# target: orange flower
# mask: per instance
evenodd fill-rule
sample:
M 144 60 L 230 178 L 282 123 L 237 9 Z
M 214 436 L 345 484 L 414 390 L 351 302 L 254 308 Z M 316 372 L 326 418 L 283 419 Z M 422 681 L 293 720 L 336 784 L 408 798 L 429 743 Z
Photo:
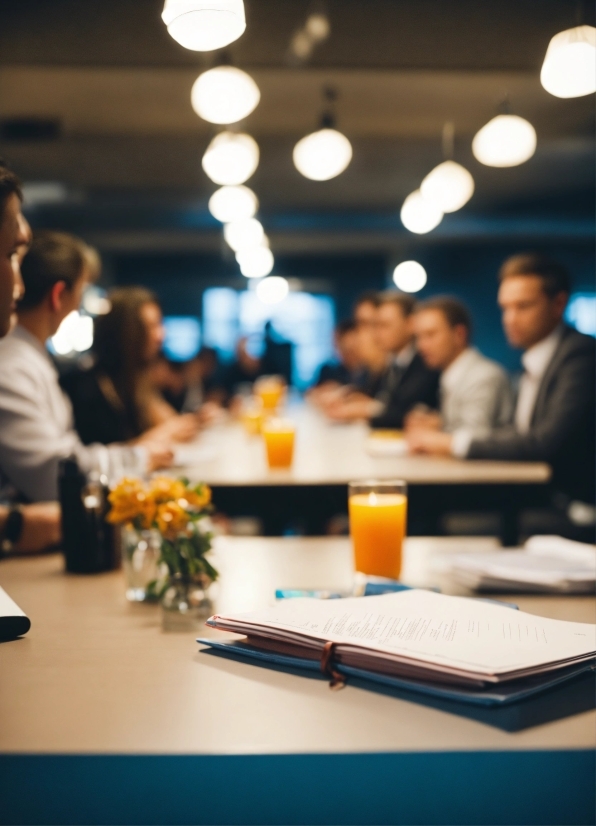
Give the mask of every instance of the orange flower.
M 157 522 L 158 528 L 162 535 L 169 539 L 174 539 L 181 533 L 186 533 L 189 521 L 186 511 L 177 502 L 169 501 L 159 505 L 157 509 Z
M 186 488 L 183 482 L 172 477 L 164 476 L 159 476 L 151 480 L 150 487 L 150 492 L 155 501 L 159 504 L 178 499 L 185 498 L 186 492 Z
M 211 501 L 211 495 L 212 497 L 211 489 L 206 484 L 199 484 L 192 488 L 187 488 L 186 492 L 184 497 L 190 506 L 199 510 L 205 508 Z
M 144 522 L 148 520 L 150 525 L 154 512 L 155 505 L 152 511 L 147 492 L 140 480 L 136 479 L 124 478 L 118 484 L 110 493 L 108 497 L 112 508 L 107 518 L 110 523 L 121 523 L 130 522 L 141 516 Z

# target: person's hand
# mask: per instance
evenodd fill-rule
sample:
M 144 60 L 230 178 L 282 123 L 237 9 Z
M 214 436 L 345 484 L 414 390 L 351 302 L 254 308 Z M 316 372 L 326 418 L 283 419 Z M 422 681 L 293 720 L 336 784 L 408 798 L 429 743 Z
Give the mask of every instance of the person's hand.
M 149 472 L 170 467 L 173 463 L 174 459 L 174 453 L 170 447 L 158 442 L 149 442 L 142 444 L 147 452 L 147 468 Z
M 222 407 L 222 406 L 214 402 L 205 402 L 197 412 L 196 414 L 202 427 L 214 424 L 226 418 L 227 412 Z
M 451 455 L 452 435 L 448 433 L 438 432 L 430 430 L 414 430 L 406 434 L 406 438 L 410 453 L 438 455 L 447 456 Z
M 340 421 L 349 421 L 368 420 L 374 415 L 375 407 L 375 401 L 364 394 L 358 393 L 353 393 L 347 398 L 336 402 L 328 406 L 325 411 L 331 420 Z
M 42 502 L 23 506 L 23 529 L 20 538 L 14 549 L 21 552 L 37 552 L 59 545 L 61 538 L 61 510 L 58 502 Z
M 137 443 L 142 444 L 154 443 L 169 444 L 172 442 L 187 442 L 194 438 L 199 431 L 200 425 L 198 417 L 192 413 L 176 415 L 169 418 L 165 421 L 147 431 L 140 438 Z
M 442 420 L 440 414 L 434 411 L 422 410 L 414 408 L 405 418 L 404 423 L 404 429 L 409 432 L 415 430 L 432 430 L 437 431 L 441 430 L 442 424 Z

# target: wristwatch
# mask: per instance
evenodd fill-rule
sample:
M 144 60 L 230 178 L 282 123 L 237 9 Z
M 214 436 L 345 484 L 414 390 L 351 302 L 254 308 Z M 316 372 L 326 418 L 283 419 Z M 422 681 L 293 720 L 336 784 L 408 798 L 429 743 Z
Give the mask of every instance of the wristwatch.
M 17 505 L 12 505 L 9 511 L 0 540 L 0 554 L 7 554 L 12 552 L 16 543 L 19 541 L 22 533 L 24 522 L 23 512 L 21 506 Z

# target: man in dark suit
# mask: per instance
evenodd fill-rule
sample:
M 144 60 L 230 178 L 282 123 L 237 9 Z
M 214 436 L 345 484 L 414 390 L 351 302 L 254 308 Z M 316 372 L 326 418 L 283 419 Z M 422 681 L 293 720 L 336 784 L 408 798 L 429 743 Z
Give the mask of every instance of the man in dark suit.
M 570 291 L 570 278 L 562 266 L 539 255 L 526 254 L 512 257 L 503 264 L 499 276 L 500 283 L 498 299 L 502 312 L 504 330 L 511 346 L 525 350 L 522 358 L 524 373 L 521 379 L 513 425 L 495 430 L 485 439 L 458 439 L 448 434 L 435 434 L 434 442 L 418 442 L 414 434 L 410 446 L 417 452 L 446 453 L 471 459 L 547 461 L 553 469 L 553 487 L 571 520 L 588 525 L 594 508 L 596 450 L 595 445 L 596 414 L 595 405 L 595 340 L 572 329 L 562 322 Z
M 387 364 L 373 398 L 357 392 L 330 412 L 332 418 L 347 420 L 354 419 L 368 419 L 373 428 L 401 429 L 407 413 L 418 404 L 433 409 L 437 407 L 438 373 L 427 368 L 415 348 L 413 340 L 413 312 L 416 304 L 412 296 L 394 291 L 389 291 L 379 295 L 374 324 L 374 336 L 377 344 L 386 354 Z

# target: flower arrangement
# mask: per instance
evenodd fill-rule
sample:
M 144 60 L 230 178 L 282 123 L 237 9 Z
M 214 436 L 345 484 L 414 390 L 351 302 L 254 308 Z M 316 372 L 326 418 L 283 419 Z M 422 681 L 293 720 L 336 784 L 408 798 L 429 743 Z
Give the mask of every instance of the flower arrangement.
M 138 531 L 156 529 L 161 537 L 161 551 L 158 564 L 166 566 L 170 577 L 189 582 L 200 579 L 214 581 L 218 578 L 218 572 L 205 557 L 211 546 L 212 534 L 204 529 L 200 522 L 211 513 L 211 489 L 203 483 L 191 485 L 187 479 L 161 476 L 153 478 L 147 485 L 137 478 L 123 478 L 110 493 L 108 499 L 112 507 L 106 519 L 113 524 L 130 525 Z M 157 591 L 157 582 L 152 582 L 151 589 L 158 596 L 162 596 Z M 162 588 L 162 593 L 168 586 L 167 581 Z

